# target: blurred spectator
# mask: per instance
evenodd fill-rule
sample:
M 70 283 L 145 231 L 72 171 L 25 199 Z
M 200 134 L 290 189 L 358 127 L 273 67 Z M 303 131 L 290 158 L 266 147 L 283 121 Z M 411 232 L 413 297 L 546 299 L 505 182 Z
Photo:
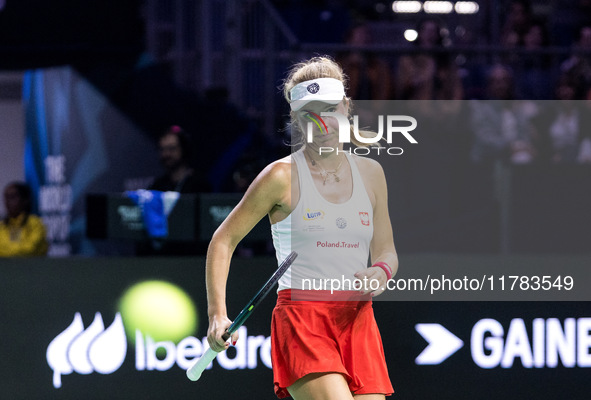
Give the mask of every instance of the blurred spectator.
M 524 41 L 524 38 L 528 31 L 532 22 L 533 16 L 530 0 L 512 0 L 509 4 L 503 29 L 501 35 L 501 45 L 511 48 L 517 47 L 522 45 Z
M 591 52 L 591 24 L 585 24 L 579 30 L 578 39 L 574 47 L 575 52 L 566 60 L 561 65 L 561 73 L 566 75 L 575 83 L 588 89 L 591 85 L 591 54 L 588 53 Z M 578 51 L 587 52 L 587 54 L 582 53 L 578 53 Z
M 166 172 L 155 180 L 149 188 L 150 190 L 167 191 L 176 191 L 182 193 L 194 193 L 207 192 L 211 191 L 211 187 L 205 178 L 196 172 L 191 166 L 191 145 L 189 135 L 179 126 L 173 125 L 161 136 L 158 143 L 160 155 L 160 161 Z
M 555 92 L 555 98 L 560 101 L 548 102 L 544 110 L 535 120 L 536 128 L 541 134 L 544 146 L 541 147 L 541 157 L 554 164 L 568 164 L 577 163 L 579 152 L 585 131 L 589 129 L 589 120 L 583 107 L 583 102 L 576 100 L 582 98 L 583 90 L 572 81 L 567 75 L 562 75 L 558 83 Z
M 583 101 L 585 94 L 585 90 L 567 75 L 562 75 L 556 89 L 556 98 L 561 101 L 550 103 L 552 109 L 542 115 L 549 121 L 546 122 L 541 118 L 547 128 L 546 136 L 550 146 L 549 160 L 553 163 L 591 163 L 591 111 L 589 102 Z
M 516 84 L 519 97 L 525 99 L 544 99 L 548 100 L 553 98 L 553 91 L 551 75 L 551 58 L 547 55 L 534 52 L 546 49 L 550 44 L 548 31 L 545 23 L 541 20 L 534 20 L 529 26 L 523 37 L 523 41 L 522 45 L 524 50 L 529 51 L 518 57 L 513 67 L 516 71 Z
M 191 194 L 207 192 L 211 192 L 211 186 L 208 181 L 191 167 L 191 158 L 192 150 L 190 136 L 179 126 L 173 125 L 160 137 L 159 142 L 160 161 L 165 170 L 165 174 L 157 178 L 148 189 L 160 191 L 175 191 L 184 194 Z M 136 243 L 136 255 L 145 256 L 149 255 L 164 256 L 185 256 L 206 254 L 206 244 L 194 242 L 186 242 L 166 240 L 162 241 L 148 241 Z
M 351 97 L 360 100 L 386 100 L 391 99 L 393 95 L 392 76 L 390 65 L 377 54 L 371 51 L 365 51 L 363 48 L 373 43 L 370 30 L 367 24 L 364 24 L 355 26 L 347 35 L 346 44 L 352 46 L 351 50 L 336 56 L 336 60 L 341 66 L 349 78 L 348 84 L 349 86 L 348 92 Z
M 556 91 L 557 100 L 561 100 L 556 105 L 555 113 L 549 127 L 549 134 L 552 145 L 552 162 L 557 163 L 577 163 L 582 141 L 586 132 L 589 128 L 589 124 L 584 122 L 589 120 L 588 114 L 583 107 L 583 102 L 577 101 L 583 98 L 583 91 L 581 87 L 567 77 L 563 77 L 560 81 Z
M 47 254 L 48 248 L 48 243 L 46 237 L 46 229 L 41 219 L 32 213 L 32 196 L 30 187 L 26 184 L 21 182 L 12 182 L 5 187 L 4 192 L 4 198 L 7 215 L 0 223 L 0 257 L 28 256 L 42 256 Z
M 488 100 L 471 102 L 471 123 L 474 139 L 471 154 L 471 159 L 476 162 L 489 162 L 497 160 L 507 160 L 516 164 L 524 164 L 532 162 L 538 154 L 534 144 L 536 135 L 530 120 L 536 113 L 535 107 L 532 102 L 514 101 L 514 77 L 510 68 L 504 65 L 498 64 L 492 67 L 488 74 L 487 86 Z
M 547 28 L 545 23 L 541 20 L 535 20 L 528 28 L 524 36 L 523 40 L 523 44 L 526 49 L 534 50 L 543 48 L 549 46 L 549 36 Z
M 414 43 L 422 50 L 416 54 L 402 56 L 399 61 L 397 82 L 398 84 L 397 97 L 406 100 L 461 100 L 464 95 L 463 86 L 456 66 L 451 56 L 444 51 L 444 38 L 441 24 L 437 19 L 428 18 L 421 21 L 417 28 L 418 36 Z

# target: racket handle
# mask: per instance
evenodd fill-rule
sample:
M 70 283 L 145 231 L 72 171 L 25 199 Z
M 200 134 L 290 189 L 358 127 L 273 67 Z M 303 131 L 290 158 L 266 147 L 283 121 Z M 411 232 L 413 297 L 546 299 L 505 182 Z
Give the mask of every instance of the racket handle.
M 191 366 L 186 372 L 187 377 L 192 381 L 197 381 L 200 377 L 205 368 L 215 359 L 218 353 L 210 348 L 208 348 L 204 354 L 198 359 L 196 363 Z

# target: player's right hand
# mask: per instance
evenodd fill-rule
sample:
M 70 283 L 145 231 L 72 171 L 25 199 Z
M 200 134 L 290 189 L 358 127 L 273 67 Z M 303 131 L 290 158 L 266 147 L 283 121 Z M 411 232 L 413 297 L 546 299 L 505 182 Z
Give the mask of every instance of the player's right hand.
M 210 348 L 216 352 L 220 352 L 225 350 L 231 345 L 223 337 L 223 336 L 228 328 L 233 322 L 225 316 L 218 315 L 210 317 L 209 322 L 209 326 L 207 334 L 207 338 Z M 231 340 L 232 344 L 235 344 L 238 339 L 238 332 L 236 332 L 232 335 Z

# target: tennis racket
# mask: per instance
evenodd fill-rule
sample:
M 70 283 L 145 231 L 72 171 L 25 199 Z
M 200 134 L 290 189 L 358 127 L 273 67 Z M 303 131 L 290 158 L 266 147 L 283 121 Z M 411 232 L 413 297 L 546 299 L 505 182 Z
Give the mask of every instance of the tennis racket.
M 285 259 L 274 273 L 260 290 L 256 294 L 242 310 L 223 335 L 223 339 L 227 341 L 233 333 L 241 327 L 252 312 L 270 292 L 274 286 L 293 262 L 297 256 L 296 252 L 292 251 Z M 215 359 L 218 353 L 209 347 L 204 354 L 186 371 L 187 377 L 193 381 L 197 381 L 206 367 Z

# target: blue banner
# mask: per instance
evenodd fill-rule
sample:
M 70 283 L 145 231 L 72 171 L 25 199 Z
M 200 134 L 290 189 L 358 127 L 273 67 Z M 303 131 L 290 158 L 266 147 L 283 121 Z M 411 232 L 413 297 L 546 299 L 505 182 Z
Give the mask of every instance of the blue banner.
M 49 69 L 27 71 L 24 77 L 23 94 L 26 136 L 25 153 L 25 175 L 37 200 L 38 212 L 42 217 L 47 228 L 51 256 L 65 256 L 73 254 L 97 254 L 95 244 L 85 240 L 85 194 L 90 193 L 110 193 L 145 188 L 159 171 L 156 147 L 152 140 L 115 107 L 106 97 L 69 66 Z

